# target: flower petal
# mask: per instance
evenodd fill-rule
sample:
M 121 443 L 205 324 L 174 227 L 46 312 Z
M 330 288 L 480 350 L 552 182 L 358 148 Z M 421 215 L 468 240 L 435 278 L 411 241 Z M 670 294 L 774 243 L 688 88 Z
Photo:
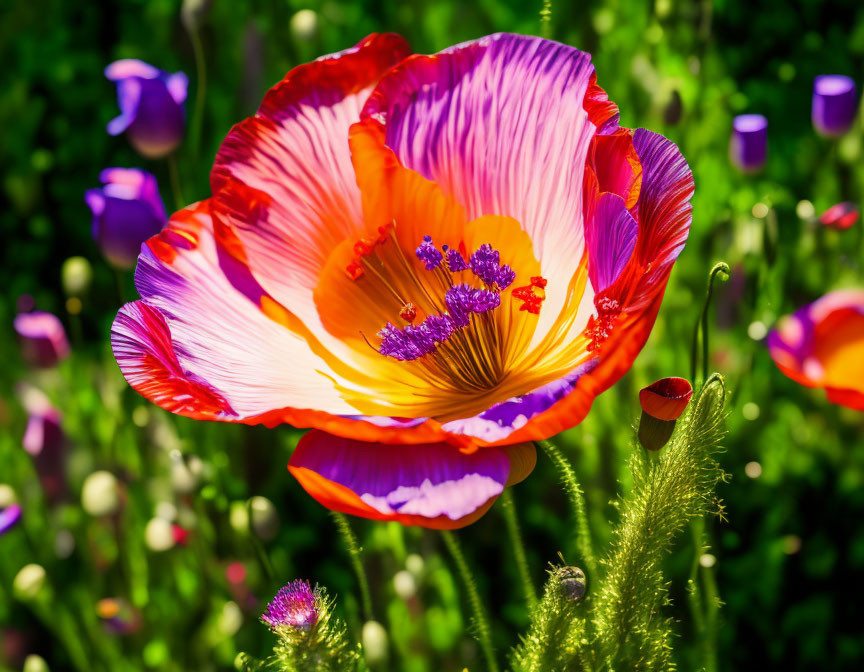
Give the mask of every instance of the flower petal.
M 624 201 L 620 196 L 612 193 L 604 193 L 600 198 L 590 222 L 586 223 L 585 233 L 589 254 L 589 274 L 592 286 L 598 294 L 614 283 L 628 262 L 636 244 L 638 229 L 636 221 L 628 211 Z
M 209 203 L 205 201 L 177 213 L 162 232 L 143 245 L 136 272 L 136 284 L 143 300 L 127 305 L 120 312 L 112 330 L 112 341 L 117 361 L 132 386 L 159 405 L 179 414 L 216 419 L 242 420 L 282 407 L 309 408 L 332 413 L 350 413 L 354 410 L 342 401 L 334 386 L 331 368 L 311 351 L 306 339 L 289 327 L 270 318 L 262 308 L 263 297 L 237 290 L 226 270 L 240 280 L 239 269 L 222 267 L 210 220 Z
M 441 529 L 458 528 L 473 522 L 484 513 L 508 484 L 512 472 L 521 480 L 533 466 L 534 448 L 529 444 L 510 447 L 512 459 L 504 449 L 482 449 L 468 456 L 446 443 L 414 445 L 410 448 L 338 438 L 319 431 L 311 431 L 302 438 L 287 467 L 308 493 L 325 506 L 337 511 L 379 520 L 396 520 L 403 523 Z
M 256 115 L 235 126 L 219 149 L 211 177 L 214 199 L 213 210 L 219 238 L 229 228 L 239 245 L 255 279 L 278 301 L 288 306 L 312 326 L 317 318 L 312 295 L 320 271 L 332 249 L 363 226 L 360 200 L 348 145 L 349 125 L 359 120 L 359 112 L 372 88 L 386 70 L 410 53 L 405 40 L 393 34 L 372 35 L 351 49 L 299 66 L 288 73 L 282 82 L 269 91 Z
M 582 178 L 588 146 L 595 130 L 584 107 L 593 70 L 589 55 L 567 46 L 535 37 L 499 34 L 458 45 L 432 56 L 411 56 L 384 76 L 363 110 L 363 117 L 379 120 L 386 128 L 386 143 L 407 167 L 436 182 L 466 208 L 469 219 L 489 214 L 509 216 L 519 221 L 534 243 L 534 256 L 540 261 L 544 277 L 560 279 L 547 286 L 544 310 L 540 315 L 534 341 L 540 340 L 567 300 L 567 285 L 582 256 Z M 608 120 L 608 110 L 598 116 Z
M 614 323 L 609 337 L 598 348 L 596 366 L 577 380 L 572 392 L 508 436 L 507 441 L 522 441 L 546 438 L 577 424 L 586 416 L 595 397 L 613 385 L 630 367 L 644 345 L 653 326 L 673 264 L 684 245 L 689 231 L 692 209 L 689 201 L 693 193 L 693 179 L 689 167 L 675 144 L 658 134 L 639 129 L 634 132 L 633 142 L 643 169 L 642 183 L 635 209 L 639 231 L 633 253 L 617 280 L 604 293 L 620 302 L 621 310 Z

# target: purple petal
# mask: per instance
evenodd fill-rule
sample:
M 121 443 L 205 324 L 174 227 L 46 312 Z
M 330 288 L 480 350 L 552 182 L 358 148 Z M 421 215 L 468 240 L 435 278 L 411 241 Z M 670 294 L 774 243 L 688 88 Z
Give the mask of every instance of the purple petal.
M 616 194 L 603 193 L 596 208 L 592 222 L 588 223 L 585 232 L 589 255 L 589 276 L 596 295 L 614 283 L 631 256 L 637 239 L 638 225 L 627 209 L 624 200 Z

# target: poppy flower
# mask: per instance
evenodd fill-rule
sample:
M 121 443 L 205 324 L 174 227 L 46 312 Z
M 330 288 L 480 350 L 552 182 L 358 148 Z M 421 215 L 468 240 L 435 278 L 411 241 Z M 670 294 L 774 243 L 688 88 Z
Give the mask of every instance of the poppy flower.
M 858 410 L 864 410 L 864 290 L 839 290 L 830 293 L 790 315 L 782 318 L 768 336 L 768 346 L 771 357 L 784 374 L 805 386 L 826 389 L 828 401 Z
M 845 230 L 852 227 L 857 221 L 859 216 L 859 209 L 853 202 L 841 202 L 827 209 L 819 218 L 820 223 L 827 227 L 839 230 Z
M 122 113 L 108 124 L 107 131 L 110 135 L 118 135 L 125 132 L 129 141 L 138 153 L 147 158 L 159 158 L 169 155 L 182 141 L 185 127 L 185 114 L 182 106 L 187 96 L 188 78 L 183 72 L 168 73 L 142 61 L 134 59 L 123 59 L 111 63 L 105 70 L 105 77 L 117 84 L 118 105 Z
M 65 457 L 65 437 L 62 429 L 60 413 L 40 391 L 34 388 L 24 387 L 20 392 L 22 403 L 28 414 L 28 420 L 22 440 L 22 447 L 32 458 L 36 472 L 46 496 L 51 500 L 57 500 L 65 493 L 66 487 L 64 467 Z
M 291 457 L 289 469 L 311 495 L 331 509 L 381 520 L 453 529 L 478 518 L 505 488 L 528 475 L 537 457 L 532 443 L 580 423 L 596 396 L 626 373 L 651 331 L 673 263 L 684 246 L 691 218 L 692 174 L 676 146 L 655 132 L 619 128 L 617 108 L 598 85 L 588 53 L 536 37 L 496 34 L 428 56 L 411 55 L 402 37 L 372 35 L 347 51 L 295 68 L 267 94 L 256 115 L 235 126 L 221 146 L 211 175 L 212 197 L 176 213 L 163 231 L 142 247 L 135 276 L 142 299 L 122 308 L 112 328 L 113 351 L 129 384 L 169 411 L 200 419 L 310 428 Z
M 838 137 L 848 132 L 852 125 L 857 111 L 858 102 L 855 83 L 851 78 L 843 75 L 821 75 L 815 78 L 812 101 L 811 116 L 814 127 L 819 135 L 826 137 Z
M 101 172 L 99 178 L 104 186 L 85 191 L 85 201 L 92 211 L 92 237 L 109 263 L 118 269 L 129 269 L 135 265 L 142 243 L 159 232 L 166 222 L 165 209 L 160 196 L 156 179 L 152 174 L 139 169 L 107 168 Z

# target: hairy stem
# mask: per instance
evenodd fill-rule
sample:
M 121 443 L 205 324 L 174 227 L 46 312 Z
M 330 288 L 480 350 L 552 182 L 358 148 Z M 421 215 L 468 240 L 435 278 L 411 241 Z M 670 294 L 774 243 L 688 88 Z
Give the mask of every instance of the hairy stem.
M 714 265 L 709 273 L 705 298 L 700 316 L 694 329 L 691 351 L 691 379 L 695 387 L 696 382 L 699 338 L 701 327 L 702 345 L 702 375 L 701 380 L 703 384 L 708 378 L 709 354 L 709 338 L 708 321 L 709 311 L 712 299 L 715 278 L 719 276 L 722 282 L 728 281 L 731 276 L 730 268 L 726 262 L 719 262 Z
M 468 601 L 472 611 L 477 637 L 487 663 L 488 672 L 498 672 L 499 668 L 496 660 L 491 638 L 491 629 L 482 604 L 476 584 L 467 563 L 456 536 L 449 530 L 442 530 L 442 536 L 452 557 L 464 584 L 467 592 Z
M 350 527 L 348 520 L 344 514 L 333 511 L 331 514 L 344 541 L 360 588 L 362 609 L 364 619 L 368 621 L 373 619 L 372 603 L 368 580 L 361 558 L 362 549 L 359 544 L 357 539 Z
M 527 607 L 532 612 L 536 609 L 538 602 L 535 588 L 532 582 L 524 545 L 520 531 L 516 509 L 510 488 L 506 488 L 501 496 L 501 507 L 510 538 L 519 575 L 523 585 Z
M 542 440 L 535 443 L 547 454 L 555 466 L 565 490 L 570 500 L 576 520 L 576 541 L 587 572 L 592 578 L 597 576 L 597 562 L 591 537 L 584 494 L 573 469 L 569 461 L 554 444 L 547 440 Z

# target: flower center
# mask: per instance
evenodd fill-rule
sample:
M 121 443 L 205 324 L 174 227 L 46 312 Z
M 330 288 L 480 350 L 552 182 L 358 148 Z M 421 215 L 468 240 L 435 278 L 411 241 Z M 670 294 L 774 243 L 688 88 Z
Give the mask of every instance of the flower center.
M 368 344 L 381 354 L 402 362 L 414 362 L 438 387 L 482 391 L 492 389 L 506 377 L 504 341 L 496 311 L 502 304 L 502 292 L 513 284 L 517 273 L 507 264 L 501 264 L 500 253 L 488 243 L 480 245 L 470 256 L 461 244 L 459 249 L 445 245 L 438 249 L 429 235 L 424 236 L 414 253 L 424 269 L 403 252 L 395 236 L 395 223 L 379 229 L 378 240 L 361 239 L 354 246 L 355 256 L 344 270 L 349 278 L 358 283 L 367 283 L 369 291 L 378 296 L 390 295 L 392 316 L 377 332 L 378 345 Z M 521 301 L 520 309 L 536 315 L 545 297 L 546 280 L 538 276 L 531 279 L 530 284 L 511 291 L 512 300 Z M 398 273 L 401 282 L 394 282 L 394 273 Z

